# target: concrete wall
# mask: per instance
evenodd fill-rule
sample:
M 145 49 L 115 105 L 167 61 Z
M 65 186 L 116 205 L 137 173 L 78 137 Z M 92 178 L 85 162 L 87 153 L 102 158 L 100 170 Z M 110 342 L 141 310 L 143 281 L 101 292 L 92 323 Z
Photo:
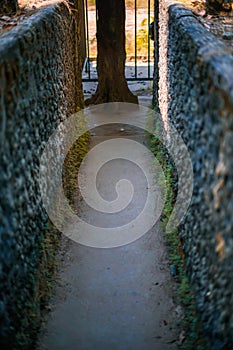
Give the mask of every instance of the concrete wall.
M 190 12 L 179 5 L 173 5 L 169 7 L 169 2 L 162 1 L 159 7 L 159 41 L 160 45 L 159 60 L 159 97 L 155 99 L 162 114 L 164 121 L 169 120 L 174 124 L 188 147 L 194 168 L 194 188 L 192 202 L 184 221 L 180 228 L 180 233 L 186 257 L 187 270 L 195 292 L 197 306 L 201 316 L 205 333 L 209 337 L 210 349 L 231 349 L 233 342 L 233 238 L 233 53 L 221 42 L 208 32 Z
M 40 243 L 45 230 L 45 225 L 48 218 L 42 206 L 38 183 L 39 160 L 45 144 L 55 127 L 77 109 L 83 105 L 81 74 L 80 35 L 80 23 L 79 12 L 75 12 L 76 16 L 72 15 L 66 6 L 60 3 L 43 9 L 8 32 L 0 36 L 0 141 L 0 186 L 1 192 L 0 215 L 0 283 L 1 287 L 0 304 L 0 339 L 1 348 L 8 349 L 27 349 L 27 340 L 19 338 L 26 328 L 31 326 L 26 314 L 32 305 L 36 290 L 38 261 L 41 248 Z M 75 0 L 76 9 L 80 4 L 80 0 Z

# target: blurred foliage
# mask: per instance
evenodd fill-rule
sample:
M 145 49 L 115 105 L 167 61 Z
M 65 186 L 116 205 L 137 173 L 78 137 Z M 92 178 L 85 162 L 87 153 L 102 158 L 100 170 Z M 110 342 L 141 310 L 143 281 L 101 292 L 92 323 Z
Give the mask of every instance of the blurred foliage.
M 154 21 L 154 17 L 150 16 L 150 22 L 148 25 L 148 19 L 147 15 L 148 11 L 148 1 L 143 1 L 137 0 L 137 9 L 143 9 L 143 13 L 145 17 L 137 26 L 137 35 L 136 39 L 137 51 L 137 55 L 147 57 L 148 55 L 148 51 L 149 39 L 148 34 L 149 24 Z M 132 25 L 134 22 L 134 18 L 135 0 L 127 0 L 126 3 L 126 8 L 131 11 L 127 12 L 128 17 L 126 23 L 126 52 L 127 56 L 135 56 L 135 34 L 134 29 Z M 97 57 L 97 48 L 96 29 L 95 18 L 92 17 L 93 13 L 89 17 L 89 41 L 90 57 Z M 88 9 L 94 11 L 95 1 L 88 0 Z M 150 56 L 153 57 L 154 45 L 150 40 Z M 151 13 L 153 13 L 153 7 L 151 7 Z M 153 2 L 151 0 L 151 5 Z
M 148 29 L 151 22 L 153 22 L 154 18 L 152 17 L 150 18 L 150 22 L 148 25 L 148 18 L 144 18 L 141 22 L 139 28 L 139 29 L 137 32 L 137 54 L 146 56 L 148 55 L 148 51 L 149 41 L 150 39 L 148 35 L 149 33 Z M 153 49 L 154 51 L 153 44 L 150 47 L 150 56 L 153 56 Z

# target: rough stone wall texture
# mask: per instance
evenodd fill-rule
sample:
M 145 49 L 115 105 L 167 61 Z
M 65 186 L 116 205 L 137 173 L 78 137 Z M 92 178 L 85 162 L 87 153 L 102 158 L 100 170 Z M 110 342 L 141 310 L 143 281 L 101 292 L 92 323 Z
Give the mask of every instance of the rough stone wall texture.
M 0 37 L 0 177 L 0 189 L 1 193 L 0 212 L 0 335 L 1 349 L 20 349 L 20 344 L 16 345 L 18 332 L 23 331 L 23 327 L 28 325 L 22 325 L 25 311 L 30 307 L 29 302 L 35 290 L 36 277 L 41 240 L 45 230 L 45 225 L 48 219 L 42 206 L 38 183 L 39 160 L 46 142 L 58 123 L 66 118 L 78 108 L 83 106 L 81 71 L 82 64 L 79 53 L 80 49 L 80 19 L 77 10 L 75 17 L 63 3 L 57 3 L 42 10 Z M 77 0 L 74 5 L 79 6 L 81 1 Z
M 168 41 L 168 49 L 162 58 L 168 69 L 168 73 L 164 75 L 165 68 L 160 71 L 160 83 L 159 97 L 164 119 L 168 118 L 174 124 L 188 147 L 193 164 L 194 174 L 194 188 L 192 202 L 184 221 L 179 229 L 186 257 L 187 269 L 195 292 L 197 305 L 202 320 L 205 333 L 208 337 L 211 350 L 232 349 L 233 339 L 233 228 L 233 62 L 233 53 L 221 42 L 211 34 L 207 32 L 191 12 L 178 5 L 169 6 L 161 1 L 159 10 L 160 22 L 166 20 L 167 12 L 165 7 L 169 8 L 168 33 L 162 32 L 159 38 L 160 46 Z M 168 102 L 164 105 L 165 98 L 162 94 L 167 94 Z

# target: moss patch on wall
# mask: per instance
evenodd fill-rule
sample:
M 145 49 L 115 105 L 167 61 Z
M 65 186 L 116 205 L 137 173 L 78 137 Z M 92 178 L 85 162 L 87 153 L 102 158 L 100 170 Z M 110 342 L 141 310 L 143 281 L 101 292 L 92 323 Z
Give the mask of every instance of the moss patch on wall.
M 74 143 L 68 152 L 64 162 L 63 177 L 63 181 L 64 191 L 74 212 L 77 210 L 74 205 L 76 200 L 76 196 L 78 189 L 78 175 L 79 167 L 88 150 L 90 138 L 90 132 L 86 132 L 80 136 Z M 80 125 L 80 129 L 84 126 Z

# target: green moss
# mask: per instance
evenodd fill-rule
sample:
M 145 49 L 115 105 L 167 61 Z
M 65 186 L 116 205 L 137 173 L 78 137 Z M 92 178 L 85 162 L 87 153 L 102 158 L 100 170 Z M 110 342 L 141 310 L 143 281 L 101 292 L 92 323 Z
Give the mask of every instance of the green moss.
M 85 132 L 76 140 L 70 149 L 67 155 L 64 163 L 63 176 L 63 182 L 64 190 L 65 194 L 68 199 L 73 210 L 75 211 L 77 210 L 74 205 L 75 199 L 75 195 L 78 190 L 78 181 L 77 183 L 79 167 L 82 161 L 87 152 L 89 144 L 90 136 L 89 132 Z M 80 122 L 78 123 L 82 123 L 79 128 L 86 128 L 85 121 Z

